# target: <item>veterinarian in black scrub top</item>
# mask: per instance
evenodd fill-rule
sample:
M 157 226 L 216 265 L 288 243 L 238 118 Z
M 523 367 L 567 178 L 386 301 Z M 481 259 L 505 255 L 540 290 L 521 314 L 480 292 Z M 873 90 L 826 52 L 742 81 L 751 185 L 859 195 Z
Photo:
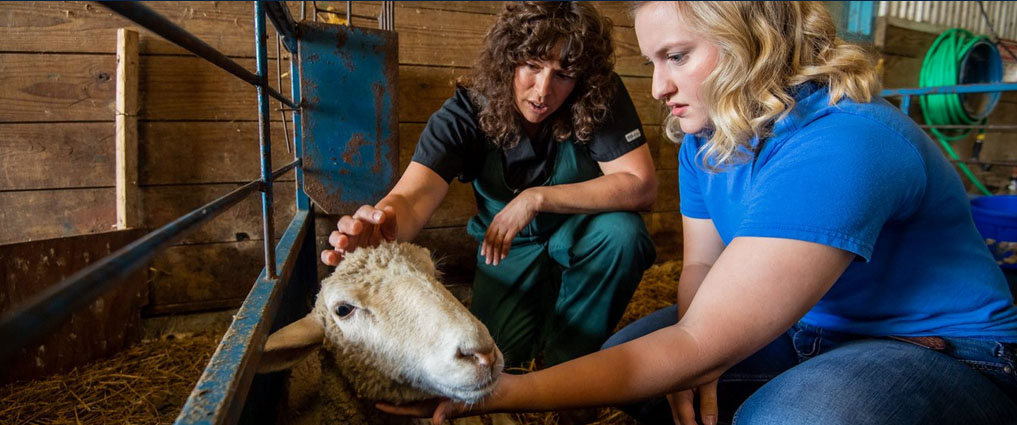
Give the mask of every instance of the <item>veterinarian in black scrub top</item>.
M 485 45 L 470 75 L 461 79 L 454 93 L 430 119 L 418 142 L 412 161 L 392 191 L 374 206 L 364 205 L 352 216 L 343 216 L 329 240 L 334 249 L 323 251 L 322 262 L 335 266 L 346 251 L 383 240 L 412 241 L 444 199 L 453 177 L 473 184 L 478 214 L 470 219 L 466 229 L 479 243 L 471 309 L 489 329 L 510 367 L 539 357 L 547 367 L 597 350 L 613 330 L 646 268 L 654 262 L 655 252 L 642 218 L 635 211 L 648 211 L 655 202 L 658 180 L 633 103 L 613 68 L 612 25 L 589 4 L 577 2 L 508 2 L 485 38 Z

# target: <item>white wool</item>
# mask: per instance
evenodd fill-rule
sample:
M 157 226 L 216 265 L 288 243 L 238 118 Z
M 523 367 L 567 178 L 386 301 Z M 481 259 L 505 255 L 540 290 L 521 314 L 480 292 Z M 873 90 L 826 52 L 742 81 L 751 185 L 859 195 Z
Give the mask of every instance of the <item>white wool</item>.
M 397 403 L 443 396 L 470 402 L 477 401 L 489 392 L 503 365 L 502 359 L 487 329 L 439 282 L 433 260 L 425 248 L 407 243 L 383 243 L 377 247 L 358 249 L 346 255 L 332 275 L 323 280 L 313 313 L 324 327 L 326 358 L 334 360 L 334 365 L 322 365 L 324 374 L 334 367 L 355 389 L 357 396 L 369 400 L 381 400 Z M 477 363 L 471 352 L 493 353 L 493 364 Z M 336 307 L 343 304 L 355 307 L 346 318 L 336 315 Z

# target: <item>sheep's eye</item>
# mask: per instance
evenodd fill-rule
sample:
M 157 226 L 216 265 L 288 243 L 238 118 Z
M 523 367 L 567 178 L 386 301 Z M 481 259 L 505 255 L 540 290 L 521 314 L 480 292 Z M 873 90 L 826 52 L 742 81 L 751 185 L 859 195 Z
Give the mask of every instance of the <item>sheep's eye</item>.
M 338 305 L 335 309 L 335 313 L 338 317 L 343 318 L 348 316 L 354 312 L 355 307 L 349 304 L 343 303 Z

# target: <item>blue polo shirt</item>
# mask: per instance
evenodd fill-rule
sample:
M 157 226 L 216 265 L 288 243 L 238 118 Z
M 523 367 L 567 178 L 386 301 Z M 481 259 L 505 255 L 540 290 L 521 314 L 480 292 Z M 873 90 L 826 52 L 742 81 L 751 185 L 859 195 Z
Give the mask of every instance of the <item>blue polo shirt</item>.
M 793 111 L 775 124 L 770 138 L 752 143 L 757 153 L 745 151 L 748 159 L 714 173 L 703 168 L 701 150 L 707 137 L 687 134 L 679 151 L 681 214 L 692 218 L 711 219 L 725 244 L 740 236 L 786 238 L 824 244 L 854 253 L 858 257 L 829 291 L 802 319 L 805 323 L 840 332 L 876 336 L 939 336 L 992 338 L 1010 342 L 1017 341 L 1017 312 L 1003 275 L 974 226 L 966 193 L 957 173 L 925 133 L 909 118 L 881 98 L 862 104 L 845 98 L 831 107 L 827 88 L 809 84 L 799 87 Z

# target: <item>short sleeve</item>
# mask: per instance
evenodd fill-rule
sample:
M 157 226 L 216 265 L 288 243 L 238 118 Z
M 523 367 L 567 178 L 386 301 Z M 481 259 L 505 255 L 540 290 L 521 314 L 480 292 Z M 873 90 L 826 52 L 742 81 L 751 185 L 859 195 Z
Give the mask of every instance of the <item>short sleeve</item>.
M 696 157 L 700 145 L 698 137 L 686 134 L 678 151 L 679 171 L 679 191 L 680 211 L 683 216 L 700 219 L 706 219 L 710 218 L 700 185 L 702 184 L 699 175 L 703 172 L 700 168 L 700 161 Z
M 607 162 L 616 159 L 646 143 L 646 138 L 635 107 L 621 79 L 617 74 L 612 74 L 612 81 L 615 86 L 615 93 L 610 105 L 608 114 L 605 120 L 595 132 L 591 139 L 587 144 L 591 157 L 597 162 Z
M 821 118 L 793 134 L 790 138 L 762 151 L 745 202 L 745 215 L 734 236 L 779 237 L 818 243 L 849 251 L 869 261 L 880 232 L 889 220 L 903 219 L 917 211 L 927 180 L 924 163 L 915 146 L 896 133 L 871 119 L 848 113 L 837 113 Z
M 464 181 L 469 181 L 475 178 L 479 170 L 480 162 L 475 158 L 483 149 L 485 137 L 479 127 L 467 90 L 458 86 L 454 95 L 446 101 L 440 109 L 432 114 L 417 143 L 412 160 L 433 170 L 448 182 L 457 176 Z

